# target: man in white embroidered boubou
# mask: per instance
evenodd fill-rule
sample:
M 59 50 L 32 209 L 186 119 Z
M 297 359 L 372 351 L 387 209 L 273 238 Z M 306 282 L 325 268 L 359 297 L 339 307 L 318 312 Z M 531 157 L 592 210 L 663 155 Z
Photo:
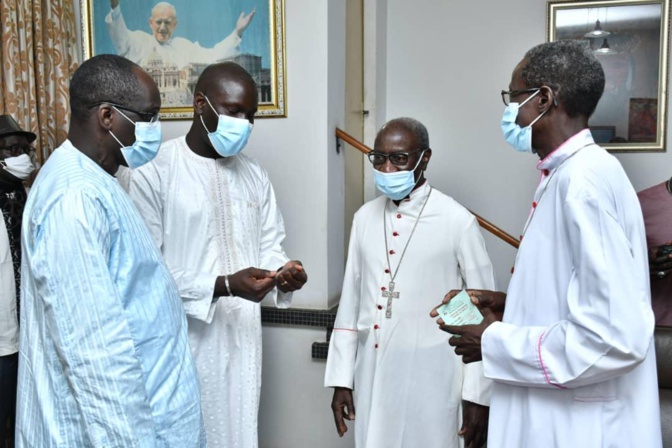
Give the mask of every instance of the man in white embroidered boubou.
M 488 447 L 545 448 L 581 447 L 661 447 L 661 438 L 655 358 L 652 341 L 654 322 L 649 293 L 647 254 L 642 214 L 635 192 L 618 160 L 594 143 L 588 123 L 604 90 L 605 76 L 599 61 L 583 42 L 562 41 L 543 44 L 531 49 L 514 69 L 508 91 L 501 92 L 506 108 L 501 125 L 506 139 L 517 151 L 538 153 L 541 178 L 534 197 L 507 293 L 471 290 L 472 301 L 481 306 L 484 319 L 480 325 L 447 326 L 439 319 L 442 330 L 455 334 L 449 342 L 467 363 L 482 360 L 486 377 L 493 379 Z M 444 304 L 454 296 L 452 290 L 444 299 Z
M 177 283 L 188 319 L 188 332 L 199 375 L 208 445 L 253 448 L 257 446 L 257 420 L 261 379 L 261 312 L 259 302 L 267 296 L 281 308 L 290 306 L 293 291 L 300 289 L 308 279 L 300 261 L 289 261 L 282 247 L 285 234 L 283 222 L 268 175 L 257 161 L 241 153 L 252 130 L 258 102 L 256 85 L 250 75 L 236 63 L 227 62 L 207 66 L 197 81 L 194 97 L 194 119 L 187 135 L 165 142 L 156 160 L 131 175 L 129 192 L 148 225 Z
M 376 185 L 384 195 L 363 205 L 354 218 L 342 295 L 330 343 L 324 386 L 334 388 L 332 408 L 338 433 L 342 436 L 348 430 L 344 420 L 354 420 L 356 407 L 355 439 L 357 447 L 458 448 L 462 435 L 466 447 L 482 447 L 487 433 L 489 382 L 483 376 L 480 364 L 465 366 L 447 344 L 448 336 L 436 331 L 434 324 L 427 316 L 426 309 L 448 289 L 485 285 L 494 286 L 493 271 L 478 224 L 471 213 L 451 198 L 430 186 L 423 175 L 432 156 L 426 127 L 412 118 L 399 118 L 389 122 L 378 132 L 373 151 L 367 155 L 372 164 Z

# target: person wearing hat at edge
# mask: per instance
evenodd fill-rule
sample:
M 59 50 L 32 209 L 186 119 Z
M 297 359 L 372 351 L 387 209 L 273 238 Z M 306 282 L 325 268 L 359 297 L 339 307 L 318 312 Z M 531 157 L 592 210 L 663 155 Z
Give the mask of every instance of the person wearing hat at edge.
M 22 130 L 13 117 L 9 115 L 0 115 L 0 208 L 2 215 L 0 222 L 0 446 L 13 446 L 14 418 L 15 414 L 18 360 L 19 336 L 18 316 L 19 308 L 21 251 L 21 220 L 27 196 L 23 183 L 35 169 L 31 159 L 35 151 L 31 144 L 36 138 L 36 134 Z

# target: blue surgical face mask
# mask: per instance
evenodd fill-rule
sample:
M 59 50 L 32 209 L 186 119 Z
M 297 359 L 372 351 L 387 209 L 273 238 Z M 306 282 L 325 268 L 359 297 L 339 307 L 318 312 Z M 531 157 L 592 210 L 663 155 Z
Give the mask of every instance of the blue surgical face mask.
M 217 113 L 207 97 L 204 97 L 214 112 L 219 115 L 217 128 L 214 132 L 210 132 L 203 121 L 202 114 L 200 117 L 202 123 L 208 134 L 209 139 L 214 149 L 223 157 L 229 157 L 234 156 L 240 153 L 246 145 L 253 128 L 253 125 L 248 120 Z
M 374 168 L 373 170 L 375 183 L 379 191 L 391 199 L 397 201 L 401 200 L 408 196 L 417 183 L 414 177 L 414 172 L 421 162 L 426 150 L 423 150 L 415 167 L 411 170 L 397 171 L 386 173 L 380 171 Z M 418 180 L 421 178 L 418 175 Z
M 162 133 L 160 121 L 148 122 L 134 122 L 122 112 L 115 107 L 115 110 L 128 120 L 135 125 L 135 142 L 130 146 L 124 146 L 111 130 L 109 132 L 112 136 L 120 145 L 122 154 L 129 168 L 134 169 L 146 164 L 154 159 L 158 153 L 162 140 Z
M 516 122 L 517 117 L 520 108 L 541 91 L 537 90 L 534 94 L 530 95 L 523 103 L 510 102 L 505 108 L 501 122 L 501 128 L 506 141 L 510 145 L 519 152 L 530 153 L 537 153 L 532 147 L 532 127 L 548 110 L 544 111 L 527 126 L 522 129 Z

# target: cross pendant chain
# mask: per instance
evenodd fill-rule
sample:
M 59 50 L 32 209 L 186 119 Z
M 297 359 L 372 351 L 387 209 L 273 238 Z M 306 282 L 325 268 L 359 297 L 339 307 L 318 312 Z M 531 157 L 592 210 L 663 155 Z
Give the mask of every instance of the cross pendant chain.
M 395 286 L 395 282 L 389 282 L 388 290 L 382 292 L 383 297 L 387 298 L 386 314 L 386 318 L 391 318 L 392 314 L 392 303 L 393 299 L 398 299 L 400 295 L 399 291 L 394 291 Z
M 390 281 L 387 290 L 382 291 L 382 297 L 387 298 L 386 310 L 385 317 L 389 320 L 392 316 L 392 305 L 393 299 L 399 299 L 400 293 L 394 290 L 395 288 L 395 283 L 394 281 L 411 239 L 415 231 L 427 203 L 432 192 L 432 187 L 430 187 L 427 195 L 419 212 L 408 239 L 400 256 L 396 269 L 392 272 L 389 254 L 390 254 L 387 235 L 387 225 L 386 212 L 389 202 L 389 198 L 383 209 L 383 227 L 385 244 L 387 267 L 387 271 L 390 277 Z

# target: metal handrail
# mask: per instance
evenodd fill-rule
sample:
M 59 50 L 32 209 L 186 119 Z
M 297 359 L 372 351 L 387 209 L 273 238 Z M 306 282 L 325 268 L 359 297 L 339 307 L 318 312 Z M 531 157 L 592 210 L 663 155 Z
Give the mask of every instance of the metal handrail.
M 505 242 L 518 249 L 520 241 L 479 215 L 470 210 L 470 211 L 477 220 L 480 226 Z M 336 137 L 342 140 L 361 152 L 365 154 L 371 151 L 371 149 L 344 131 L 336 127 Z

